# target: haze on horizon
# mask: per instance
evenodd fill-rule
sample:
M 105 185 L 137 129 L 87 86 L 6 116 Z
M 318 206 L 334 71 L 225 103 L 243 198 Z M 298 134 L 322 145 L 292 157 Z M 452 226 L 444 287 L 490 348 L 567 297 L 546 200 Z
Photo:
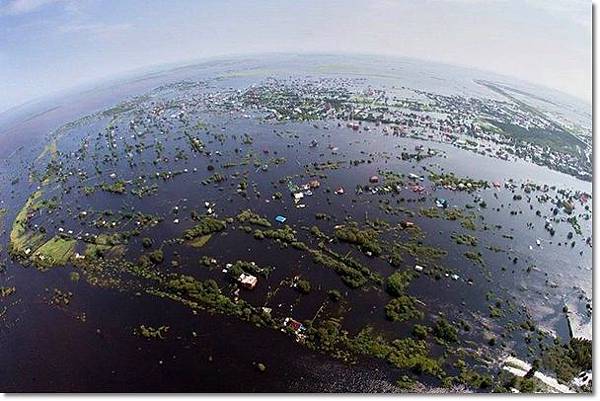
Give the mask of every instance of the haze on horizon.
M 366 53 L 408 57 L 486 70 L 562 91 L 591 104 L 591 44 L 591 2 L 586 0 L 424 0 L 403 1 L 383 0 L 332 0 L 324 2 L 315 0 L 282 1 L 186 0 L 161 1 L 151 0 L 0 0 L 0 101 L 0 111 L 63 90 L 124 74 L 132 70 L 158 65 L 221 56 L 279 52 L 300 53 Z

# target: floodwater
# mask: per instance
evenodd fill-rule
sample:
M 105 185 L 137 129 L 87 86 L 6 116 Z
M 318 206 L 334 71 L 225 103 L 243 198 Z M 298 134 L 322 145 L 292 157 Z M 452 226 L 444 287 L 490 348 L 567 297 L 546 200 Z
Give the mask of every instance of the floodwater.
M 4 391 L 232 392 L 329 391 L 394 391 L 393 383 L 401 373 L 378 361 L 365 359 L 352 366 L 304 347 L 285 334 L 254 326 L 233 318 L 193 311 L 177 303 L 124 291 L 91 287 L 83 280 L 71 282 L 68 267 L 42 272 L 12 262 L 3 251 L 6 262 L 4 285 L 16 286 L 18 302 L 7 308 L 5 326 L 0 330 L 1 358 L 9 363 L 0 364 L 0 389 Z M 194 157 L 161 166 L 159 170 L 188 168 L 189 172 L 159 184 L 158 196 L 139 199 L 128 196 L 126 206 L 119 197 L 103 192 L 85 200 L 85 207 L 97 210 L 132 208 L 164 216 L 164 222 L 144 233 L 157 243 L 174 237 L 193 224 L 187 219 L 177 226 L 171 222 L 176 216 L 169 212 L 176 205 L 187 218 L 191 210 L 202 210 L 206 201 L 215 203 L 218 216 L 231 216 L 248 207 L 271 220 L 282 213 L 297 231 L 315 224 L 315 212 L 335 216 L 335 221 L 318 224 L 327 233 L 347 217 L 357 221 L 380 218 L 396 224 L 407 217 L 386 215 L 378 206 L 384 198 L 395 204 L 400 195 L 407 200 L 401 206 L 415 211 L 434 206 L 436 196 L 446 198 L 451 206 L 473 202 L 474 195 L 441 189 L 419 201 L 420 196 L 407 190 L 396 196 L 365 193 L 355 196 L 354 187 L 368 184 L 368 178 L 384 170 L 425 175 L 424 166 L 478 179 L 497 181 L 532 182 L 592 193 L 591 184 L 524 161 L 509 162 L 459 149 L 449 144 L 385 135 L 379 130 L 354 132 L 336 121 L 309 123 L 268 123 L 255 119 L 207 113 L 202 119 L 215 129 L 238 134 L 237 141 L 229 137 L 222 146 L 207 134 L 202 138 L 209 150 L 222 152 L 222 156 Z M 410 218 L 427 233 L 424 242 L 450 251 L 443 264 L 460 275 L 461 280 L 417 278 L 409 291 L 427 305 L 427 322 L 441 311 L 466 318 L 487 314 L 486 294 L 492 291 L 512 299 L 518 316 L 524 306 L 540 325 L 566 339 L 569 327 L 560 311 L 565 303 L 578 303 L 579 289 L 591 297 L 592 251 L 583 240 L 591 235 L 591 221 L 582 223 L 583 234 L 574 248 L 556 245 L 572 228 L 565 223 L 558 226 L 552 239 L 535 213 L 538 203 L 515 202 L 509 189 L 478 192 L 488 206 L 480 211 L 487 225 L 501 225 L 503 229 L 477 233 L 486 268 L 482 269 L 461 256 L 467 249 L 454 243 L 449 235 L 461 229 L 459 223 L 417 216 Z M 338 57 L 308 61 L 290 56 L 282 59 L 211 62 L 117 82 L 35 106 L 30 119 L 4 116 L 0 137 L 2 207 L 8 208 L 1 240 L 5 245 L 12 220 L 35 186 L 27 182 L 28 167 L 43 148 L 47 134 L 63 124 L 173 81 L 217 79 L 210 84 L 223 88 L 245 87 L 267 76 L 360 76 L 370 85 L 400 86 L 471 96 L 498 96 L 467 79 L 469 72 L 454 69 L 444 76 L 442 65 L 419 65 L 412 61 L 351 63 Z M 220 263 L 248 260 L 275 268 L 268 281 L 241 296 L 252 304 L 263 304 L 267 293 L 282 280 L 299 274 L 309 278 L 315 290 L 301 299 L 292 289 L 284 289 L 267 305 L 301 320 L 313 318 L 327 290 L 335 288 L 345 293 L 352 310 L 345 318 L 344 327 L 353 334 L 368 324 L 397 337 L 408 335 L 413 325 L 385 321 L 383 307 L 386 296 L 382 291 L 349 291 L 335 273 L 298 256 L 294 249 L 282 249 L 268 241 L 256 241 L 242 231 L 230 231 L 213 239 L 200 250 L 166 245 L 164 249 L 167 262 L 177 252 L 182 264 L 177 272 L 224 281 L 220 269 L 210 270 L 197 266 L 200 255 L 216 256 Z M 237 160 L 242 133 L 252 134 L 254 150 L 268 149 L 269 157 L 285 157 L 287 162 L 264 171 L 249 166 L 248 183 L 255 183 L 261 198 L 235 196 L 235 180 L 219 184 L 201 185 L 210 174 L 206 167 Z M 304 199 L 307 208 L 297 209 L 279 180 L 290 175 L 295 185 L 307 182 L 303 166 L 333 160 L 368 159 L 372 162 L 327 171 L 320 189 L 343 186 L 347 192 L 343 197 L 321 190 Z M 148 341 L 132 334 L 139 325 L 171 327 L 164 341 Z M 411 153 L 417 144 L 440 152 L 419 162 L 403 161 L 395 157 L 404 150 Z M 75 293 L 68 308 L 49 307 L 46 301 L 55 287 Z M 78 148 L 77 135 L 100 131 L 107 121 L 99 121 L 61 139 L 59 146 Z M 388 263 L 353 251 L 354 257 L 386 277 L 393 271 Z M 84 207 L 76 190 L 62 196 L 62 215 L 70 208 Z M 153 174 L 152 155 L 146 155 L 147 163 L 134 174 Z M 283 203 L 265 202 L 275 190 L 285 194 Z M 113 170 L 124 175 L 133 174 L 124 159 Z M 173 152 L 181 142 L 166 141 L 166 153 Z M 494 252 L 484 248 L 485 244 L 501 247 L 508 252 Z M 514 350 L 523 353 L 525 346 L 515 340 Z M 267 372 L 260 372 L 255 365 L 260 362 L 267 366 Z M 340 253 L 352 251 L 350 246 L 339 244 Z M 481 341 L 481 333 L 472 333 L 472 340 Z M 328 144 L 340 148 L 333 156 Z M 129 248 L 140 249 L 135 239 Z M 16 177 L 21 178 L 15 186 L 9 183 Z M 523 211 L 515 217 L 510 210 Z M 315 139 L 317 147 L 308 146 Z

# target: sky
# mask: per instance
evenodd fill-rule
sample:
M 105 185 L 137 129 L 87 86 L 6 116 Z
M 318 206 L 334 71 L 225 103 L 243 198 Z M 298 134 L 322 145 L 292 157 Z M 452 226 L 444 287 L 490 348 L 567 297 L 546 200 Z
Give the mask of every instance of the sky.
M 591 2 L 586 0 L 289 0 L 36 0 L 0 0 L 0 111 L 57 92 L 115 77 L 141 68 L 213 57 L 271 52 L 312 53 L 354 53 L 402 56 L 488 70 L 565 92 L 591 103 Z

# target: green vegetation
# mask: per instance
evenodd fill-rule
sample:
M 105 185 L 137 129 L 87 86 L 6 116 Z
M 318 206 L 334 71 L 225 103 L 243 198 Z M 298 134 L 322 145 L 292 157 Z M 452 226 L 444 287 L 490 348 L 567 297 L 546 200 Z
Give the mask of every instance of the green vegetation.
M 248 209 L 241 212 L 236 216 L 237 220 L 241 223 L 247 223 L 264 227 L 269 228 L 273 225 L 266 219 L 255 213 L 249 209 Z
M 445 372 L 441 366 L 439 361 L 429 356 L 429 348 L 426 342 L 421 340 L 417 340 L 410 338 L 405 338 L 393 341 L 391 351 L 387 358 L 393 365 L 399 368 L 408 369 L 417 374 L 425 374 L 440 378 L 445 376 Z
M 161 326 L 157 328 L 150 327 L 150 326 L 146 327 L 145 325 L 141 325 L 133 331 L 138 335 L 146 338 L 157 339 L 164 339 L 169 329 L 169 326 Z
M 459 383 L 467 385 L 471 388 L 476 389 L 488 389 L 492 387 L 494 383 L 492 377 L 488 374 L 482 374 L 473 370 L 468 367 L 467 363 L 463 360 L 459 359 L 454 364 L 455 368 L 459 370 L 459 375 L 454 379 Z
M 576 234 L 580 235 L 582 234 L 582 230 L 580 225 L 576 216 L 572 216 L 568 218 L 567 219 L 567 220 L 571 225 Z
M 190 146 L 194 152 L 201 152 L 203 151 L 205 146 L 202 140 L 199 138 L 188 133 L 186 133 Z
M 0 298 L 5 298 L 15 293 L 16 292 L 16 288 L 14 286 L 12 287 L 6 287 L 2 286 L 1 288 L 0 286 Z
M 206 216 L 201 218 L 198 224 L 191 228 L 184 231 L 183 234 L 183 238 L 187 240 L 192 240 L 202 236 L 215 233 L 223 230 L 227 227 L 225 221 L 219 220 L 215 218 Z
M 122 194 L 126 192 L 126 184 L 123 180 L 120 180 L 116 181 L 112 184 L 102 183 L 100 187 L 103 191 L 105 191 L 113 193 Z
M 373 228 L 368 228 L 360 229 L 355 223 L 335 228 L 335 237 L 341 241 L 357 245 L 365 252 L 369 252 L 376 256 L 382 253 L 382 248 L 378 240 L 379 234 Z
M 59 236 L 55 236 L 38 248 L 33 255 L 31 259 L 35 265 L 41 268 L 46 268 L 58 266 L 64 266 L 69 260 L 73 256 L 76 240 L 63 238 Z
M 200 248 L 204 246 L 211 239 L 212 235 L 213 234 L 207 234 L 209 235 L 204 235 L 196 238 L 189 241 L 188 242 L 189 245 L 195 248 Z
M 405 251 L 405 249 L 399 246 L 393 246 L 391 249 L 389 257 L 389 262 L 392 266 L 396 267 L 400 267 L 403 263 L 404 259 L 403 255 Z
M 158 264 L 162 263 L 164 260 L 164 254 L 162 250 L 163 249 L 157 249 L 152 252 L 148 254 L 148 256 L 149 260 L 153 263 Z
M 412 332 L 411 332 L 414 337 L 420 340 L 422 340 L 426 339 L 429 333 L 429 331 L 428 327 L 423 325 L 417 324 L 416 323 L 413 327 Z
M 558 379 L 566 383 L 573 379 L 580 371 L 592 370 L 592 341 L 578 338 L 572 338 L 568 343 L 564 344 L 556 343 L 545 351 L 542 356 L 542 365 L 548 369 L 556 373 Z
M 578 156 L 578 148 L 581 144 L 577 138 L 567 132 L 549 129 L 544 129 L 533 127 L 527 129 L 514 124 L 493 121 L 493 124 L 501 130 L 501 134 L 517 141 L 521 141 L 548 148 L 563 153 Z
M 297 281 L 296 286 L 297 290 L 303 294 L 309 294 L 311 290 L 311 285 L 309 281 L 304 279 L 301 279 Z
M 286 224 L 283 228 L 267 230 L 262 231 L 263 236 L 267 238 L 271 239 L 287 244 L 291 244 L 298 241 L 297 240 L 294 230 Z
M 421 208 L 419 212 L 422 216 L 430 218 L 439 218 L 443 215 L 439 208 L 433 207 L 429 208 Z
M 434 359 L 429 355 L 430 351 L 427 342 L 410 338 L 398 339 L 389 342 L 381 335 L 376 334 L 373 328 L 367 327 L 362 330 L 354 337 L 348 336 L 347 332 L 343 330 L 339 321 L 335 319 L 328 319 L 319 323 L 317 327 L 309 328 L 307 346 L 316 347 L 333 355 L 338 358 L 349 361 L 358 355 L 366 355 L 386 360 L 393 366 L 416 375 L 427 375 L 439 378 L 443 378 L 446 374 L 438 360 Z
M 48 301 L 50 305 L 61 307 L 66 307 L 70 304 L 73 293 L 69 291 L 66 291 L 55 288 L 52 293 L 52 295 Z
M 413 297 L 405 295 L 402 295 L 391 300 L 385 307 L 386 317 L 393 321 L 404 321 L 416 319 L 422 319 L 424 316 L 423 312 L 417 309 L 417 299 Z
M 481 253 L 479 252 L 468 251 L 464 253 L 465 257 L 470 260 L 477 264 L 481 265 L 483 267 L 485 266 L 485 262 Z
M 337 289 L 333 289 L 328 291 L 328 296 L 331 301 L 336 302 L 340 301 L 343 297 L 340 291 L 336 290 Z
M 467 234 L 463 234 L 453 233 L 452 236 L 456 243 L 460 245 L 477 246 L 478 242 L 477 238 L 471 235 Z
M 44 235 L 38 231 L 29 230 L 27 225 L 29 214 L 38 210 L 41 206 L 41 191 L 35 191 L 28 199 L 15 218 L 12 227 L 10 235 L 10 251 L 12 255 L 24 257 L 27 249 L 31 252 L 43 243 L 44 239 Z
M 321 250 L 310 249 L 309 252 L 312 254 L 314 262 L 325 266 L 334 270 L 341 278 L 345 284 L 352 288 L 358 288 L 364 286 L 370 281 L 376 284 L 382 283 L 382 279 L 378 274 L 374 273 L 367 267 L 348 256 L 342 256 L 330 250 L 325 249 Z
M 393 187 L 402 186 L 404 185 L 403 174 L 398 173 L 391 171 L 379 171 L 380 176 L 384 179 L 383 180 L 384 184 Z
M 435 207 L 429 208 L 421 208 L 419 212 L 422 216 L 430 218 L 443 218 L 449 221 L 460 221 L 461 227 L 471 230 L 476 230 L 477 228 L 475 224 L 475 215 L 471 213 L 466 213 L 462 210 L 457 208 L 452 208 L 442 209 Z
M 349 256 L 340 255 L 324 246 L 318 249 L 309 248 L 306 244 L 297 239 L 295 231 L 286 224 L 283 228 L 267 230 L 255 230 L 254 237 L 258 239 L 268 238 L 276 241 L 285 246 L 289 245 L 299 250 L 308 252 L 312 257 L 314 262 L 334 270 L 341 278 L 344 283 L 352 288 L 356 288 L 364 286 L 370 281 L 376 284 L 382 283 L 382 279 L 378 274 L 374 273 L 367 267 L 361 264 Z
M 453 173 L 448 173 L 438 174 L 432 172 L 429 177 L 430 181 L 431 181 L 438 185 L 446 187 L 446 186 L 469 192 L 475 191 L 479 189 L 484 189 L 489 187 L 488 181 L 482 180 L 476 180 L 469 178 L 458 177 Z
M 273 268 L 268 266 L 264 267 L 259 266 L 254 262 L 244 261 L 238 260 L 229 267 L 229 273 L 235 281 L 242 273 L 248 273 L 254 275 L 258 275 L 268 277 L 273 270 Z
M 319 228 L 319 227 L 313 225 L 310 229 L 310 234 L 321 240 L 326 240 L 328 239 L 327 235 L 322 232 Z
M 556 240 L 543 242 L 547 250 L 555 244 L 577 247 L 591 246 L 592 240 L 572 237 L 585 231 L 591 218 L 590 194 L 509 180 L 490 191 L 487 181 L 430 172 L 440 164 L 417 162 L 446 153 L 415 142 L 415 153 L 409 153 L 407 141 L 391 138 L 403 135 L 420 142 L 439 123 L 453 131 L 465 121 L 452 118 L 456 97 L 422 95 L 428 103 L 388 98 L 375 88 L 352 95 L 346 86 L 330 92 L 325 79 L 297 91 L 282 80 L 270 80 L 245 91 L 229 91 L 211 98 L 211 108 L 199 107 L 207 96 L 194 96 L 195 105 L 180 100 L 177 86 L 169 87 L 169 99 L 162 99 L 158 89 L 143 103 L 130 102 L 97 115 L 110 120 L 104 130 L 81 124 L 80 148 L 61 153 L 54 138 L 47 151 L 53 160 L 46 166 L 31 165 L 29 183 L 19 184 L 20 173 L 11 177 L 13 188 L 5 198 L 19 199 L 28 185 L 44 187 L 31 195 L 17 216 L 10 233 L 11 257 L 45 268 L 70 263 L 74 267 L 45 274 L 70 288 L 87 288 L 86 284 L 179 303 L 195 314 L 201 310 L 282 332 L 305 346 L 351 363 L 374 357 L 389 362 L 401 388 L 422 391 L 421 374 L 427 386 L 467 386 L 471 389 L 535 391 L 541 385 L 531 377 L 536 369 L 555 372 L 562 383 L 591 366 L 591 342 L 575 339 L 564 345 L 539 330 L 527 310 L 519 307 L 519 297 L 503 284 L 511 272 L 499 259 L 515 260 L 512 275 L 522 273 L 518 266 L 529 264 L 528 272 L 538 275 L 526 254 L 516 259 L 512 248 L 503 250 L 490 244 L 485 247 L 506 256 L 477 249 L 483 239 L 519 237 L 513 226 L 502 228 L 492 214 L 507 212 L 519 200 L 511 215 L 547 219 L 546 229 Z M 457 261 L 443 249 L 426 243 L 449 243 L 439 236 L 449 233 L 469 261 L 484 266 L 483 253 L 502 270 L 502 282 L 479 280 L 482 274 L 468 261 L 463 266 L 445 267 Z M 289 123 L 274 125 L 272 144 L 240 128 L 234 114 L 243 109 L 261 111 L 261 125 L 272 119 Z M 492 363 L 507 352 L 541 361 L 524 378 L 504 377 Z M 73 296 L 69 291 L 47 289 L 45 300 L 73 316 L 82 309 L 66 310 Z M 170 327 L 136 326 L 139 322 L 127 326 L 143 338 L 164 339 Z M 484 146 L 475 138 L 458 138 L 449 133 L 456 145 L 493 156 L 492 146 Z M 261 285 L 253 292 L 240 290 L 239 276 L 243 273 L 260 276 Z M 375 133 L 391 136 L 390 148 L 364 147 Z M 107 196 L 102 190 L 122 195 L 115 209 L 95 210 Z M 347 125 L 360 154 L 349 150 L 336 134 Z M 508 112 L 503 102 L 492 102 L 484 108 L 489 115 Z M 326 120 L 335 116 L 336 122 L 306 124 L 306 136 L 293 121 Z M 214 111 L 210 126 L 198 122 L 195 112 Z M 358 180 L 354 184 L 329 170 L 342 168 Z M 191 211 L 192 229 L 183 213 L 203 202 L 207 211 Z M 124 161 L 132 181 L 116 180 Z M 271 222 L 276 213 L 289 214 L 288 225 Z M 395 166 L 403 160 L 404 172 L 382 171 L 382 165 Z M 498 143 L 497 157 L 518 151 Z M 16 288 L 0 286 L 0 298 L 10 297 Z M 405 110 L 429 110 L 436 114 L 424 116 L 407 114 Z M 488 287 L 495 290 L 485 303 L 478 302 Z M 267 367 L 256 359 L 251 368 L 265 373 Z M 202 193 L 186 191 L 200 181 Z M 253 254 L 261 265 L 248 260 L 235 260 Z M 156 216 L 137 211 L 150 205 Z M 546 282 L 550 289 L 556 279 L 547 273 Z M 502 129 L 488 124 L 484 129 L 502 133 Z M 381 332 L 369 326 L 356 327 L 361 322 L 381 327 Z M 480 229 L 482 236 L 459 232 Z M 5 306 L 17 301 L 14 297 L 2 300 Z M 186 339 L 183 332 L 168 342 Z M 591 312 L 591 300 L 581 299 Z M 281 168 L 290 155 L 295 161 Z M 267 210 L 267 217 L 250 209 Z M 479 136 L 472 128 L 463 134 Z M 561 291 L 545 291 L 549 298 Z M 423 175 L 428 173 L 433 191 Z M 77 196 L 89 204 L 78 204 Z M 449 293 L 452 300 L 439 299 Z M 154 199 L 137 199 L 155 194 Z
M 403 271 L 396 272 L 387 277 L 386 284 L 386 289 L 389 294 L 395 297 L 403 295 L 410 284 L 410 283 L 417 275 L 414 271 L 410 270 L 405 270 Z
M 182 303 L 192 308 L 200 308 L 215 312 L 238 317 L 243 320 L 249 321 L 257 326 L 278 327 L 271 317 L 260 308 L 256 308 L 242 300 L 234 301 L 222 293 L 217 283 L 213 280 L 200 281 L 191 276 L 171 274 L 167 277 L 161 286 L 165 289 L 150 289 L 146 292 L 161 297 L 166 297 Z
M 450 343 L 454 343 L 458 341 L 458 332 L 456 328 L 452 325 L 444 318 L 440 317 L 436 322 L 433 328 L 433 335 L 440 343 L 445 344 Z
M 408 242 L 398 243 L 394 244 L 391 253 L 392 257 L 392 261 L 396 260 L 399 264 L 401 260 L 401 254 L 405 253 L 417 259 L 417 261 L 426 262 L 433 262 L 447 256 L 447 251 L 437 247 L 426 245 L 420 242 L 414 241 L 410 241 Z
M 110 235 L 102 234 L 88 241 L 84 253 L 86 260 L 94 260 L 100 258 L 113 258 L 119 256 L 124 253 L 125 249 L 122 238 L 118 234 Z

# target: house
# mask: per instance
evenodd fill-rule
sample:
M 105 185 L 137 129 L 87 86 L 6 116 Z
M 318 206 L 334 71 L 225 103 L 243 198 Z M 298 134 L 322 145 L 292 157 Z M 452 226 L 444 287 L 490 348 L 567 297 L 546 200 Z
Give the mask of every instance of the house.
M 275 218 L 275 221 L 279 222 L 277 223 L 282 223 L 283 225 L 287 219 L 287 218 L 281 215 L 277 215 Z
M 413 185 L 412 187 L 412 191 L 416 193 L 421 193 L 425 191 L 425 188 L 423 186 L 419 185 Z
M 290 317 L 286 317 L 284 321 L 284 326 L 292 330 L 295 334 L 298 341 L 302 341 L 305 337 L 304 333 L 306 329 L 304 325 Z
M 245 273 L 243 273 L 239 276 L 238 280 L 242 286 L 243 287 L 247 289 L 254 289 L 257 284 L 258 280 L 255 276 Z
M 320 182 L 317 180 L 315 179 L 308 182 L 309 186 L 311 189 L 315 189 L 320 187 Z
M 376 175 L 372 176 L 371 176 L 369 180 L 370 183 L 374 183 L 375 184 L 379 182 L 379 177 Z
M 304 329 L 304 326 L 299 322 L 295 320 L 290 318 L 287 323 L 286 326 L 291 328 L 293 331 L 298 332 L 303 329 Z

